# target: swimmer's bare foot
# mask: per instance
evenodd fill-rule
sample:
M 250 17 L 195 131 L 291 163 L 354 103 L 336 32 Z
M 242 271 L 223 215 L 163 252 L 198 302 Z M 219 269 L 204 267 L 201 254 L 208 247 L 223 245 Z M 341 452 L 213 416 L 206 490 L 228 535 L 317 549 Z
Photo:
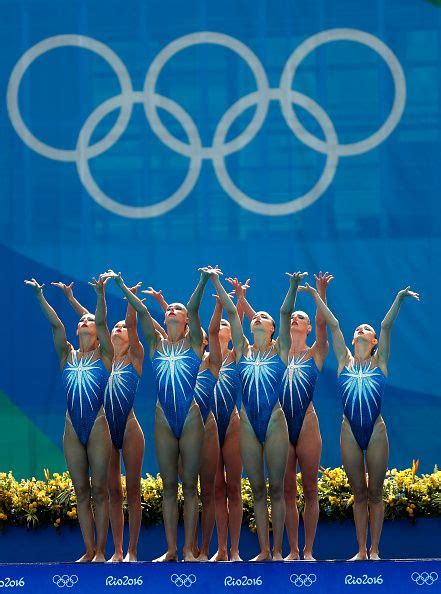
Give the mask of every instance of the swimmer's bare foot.
M 349 561 L 355 561 L 368 560 L 367 552 L 365 551 L 363 552 L 359 551 L 358 553 L 348 560 Z
M 258 555 L 251 559 L 249 560 L 252 562 L 260 562 L 271 561 L 272 559 L 270 551 L 261 551 Z
M 123 552 L 121 551 L 119 552 L 115 552 L 108 562 L 111 563 L 122 562 L 123 560 Z
M 369 554 L 369 559 L 372 560 L 377 561 L 381 559 L 378 551 L 373 551 L 371 550 Z
M 124 558 L 124 562 L 136 562 L 138 561 L 137 556 L 137 552 L 135 551 L 128 551 L 125 557 Z
M 275 552 L 273 551 L 272 557 L 272 561 L 282 561 L 284 560 L 281 552 L 279 551 Z
M 206 552 L 202 551 L 200 551 L 198 556 L 197 559 L 198 561 L 203 562 L 208 562 L 208 555 Z
M 295 561 L 300 560 L 299 552 L 298 550 L 296 551 L 291 551 L 284 559 L 284 561 Z
M 168 551 L 161 556 L 157 558 L 153 559 L 153 562 L 173 562 L 178 560 L 176 551 Z
M 93 559 L 92 560 L 93 563 L 105 563 L 106 561 L 104 552 L 100 551 L 99 552 L 97 551 Z
M 312 551 L 305 551 L 304 549 L 303 560 L 306 561 L 316 561 L 312 554 Z
M 230 553 L 230 561 L 235 562 L 242 562 L 242 559 L 239 554 L 239 551 L 237 550 L 233 551 L 231 548 Z
M 210 559 L 211 563 L 212 562 L 228 561 L 228 554 L 226 549 L 218 549 L 218 550 Z
M 77 563 L 83 563 L 92 562 L 93 559 L 95 555 L 95 551 L 93 550 L 91 551 L 86 551 L 86 552 L 83 556 L 76 560 Z
M 194 556 L 193 551 L 189 551 L 187 552 L 183 552 L 183 561 L 186 562 L 197 562 L 202 561 L 201 556 L 200 554 L 198 557 L 196 557 Z

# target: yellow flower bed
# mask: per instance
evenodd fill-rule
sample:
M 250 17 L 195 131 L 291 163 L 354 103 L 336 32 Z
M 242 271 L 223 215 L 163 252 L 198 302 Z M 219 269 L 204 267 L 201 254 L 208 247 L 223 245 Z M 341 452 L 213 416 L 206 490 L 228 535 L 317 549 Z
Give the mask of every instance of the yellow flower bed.
M 0 528 L 5 525 L 26 525 L 30 527 L 51 524 L 56 528 L 60 526 L 77 522 L 76 496 L 68 472 L 51 474 L 45 469 L 45 480 L 25 479 L 18 481 L 14 478 L 12 472 L 0 473 Z M 432 474 L 417 475 L 418 461 L 414 462 L 411 468 L 401 470 L 393 469 L 387 472 L 383 492 L 383 498 L 385 505 L 385 517 L 391 519 L 441 516 L 441 473 L 436 466 Z M 321 468 L 318 484 L 320 515 L 330 519 L 342 519 L 352 517 L 353 495 L 343 468 Z M 147 525 L 162 523 L 162 482 L 159 475 L 155 477 L 147 474 L 146 478 L 141 478 L 141 490 L 143 523 Z M 244 521 L 251 529 L 255 528 L 252 493 L 248 479 L 242 479 L 242 496 L 244 508 Z M 298 492 L 298 507 L 302 511 L 304 503 L 301 474 L 297 474 Z M 125 477 L 122 477 L 124 496 L 124 510 L 127 514 L 127 505 Z M 181 485 L 179 486 L 178 501 L 181 512 L 183 500 Z

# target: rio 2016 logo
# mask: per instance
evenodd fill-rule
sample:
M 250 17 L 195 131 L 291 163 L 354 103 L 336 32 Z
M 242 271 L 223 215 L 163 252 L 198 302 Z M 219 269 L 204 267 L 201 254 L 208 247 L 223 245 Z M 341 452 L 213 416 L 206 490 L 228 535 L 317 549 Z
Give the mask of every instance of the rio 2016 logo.
M 105 583 L 106 586 L 143 586 L 143 580 L 142 576 L 130 578 L 130 577 L 126 575 L 119 578 L 112 576 L 107 576 Z
M 263 581 L 261 576 L 255 577 L 242 576 L 240 577 L 227 576 L 224 580 L 224 586 L 263 586 Z
M 192 33 L 173 40 L 157 54 L 147 71 L 142 90 L 134 90 L 129 72 L 117 54 L 104 43 L 87 36 L 69 34 L 59 35 L 42 40 L 24 53 L 13 68 L 7 87 L 7 106 L 11 123 L 22 140 L 30 149 L 51 160 L 75 163 L 78 175 L 86 191 L 100 206 L 117 215 L 130 218 L 148 218 L 160 216 L 172 210 L 184 201 L 197 184 L 203 161 L 210 161 L 220 185 L 228 196 L 243 208 L 258 214 L 269 216 L 282 216 L 298 212 L 310 206 L 322 196 L 334 179 L 340 158 L 359 156 L 375 148 L 386 140 L 400 121 L 406 102 L 406 83 L 402 66 L 392 50 L 376 36 L 358 29 L 336 28 L 322 31 L 306 39 L 292 52 L 283 68 L 278 87 L 271 87 L 264 67 L 256 54 L 240 40 L 222 33 L 206 31 Z M 23 76 L 36 59 L 48 52 L 63 47 L 76 47 L 88 50 L 104 59 L 114 71 L 121 89 L 121 93 L 102 102 L 86 119 L 78 135 L 75 148 L 65 149 L 49 145 L 35 136 L 24 122 L 19 105 L 19 92 Z M 312 98 L 292 88 L 296 74 L 303 60 L 321 46 L 338 41 L 348 41 L 368 47 L 382 59 L 390 71 L 394 87 L 394 97 L 390 111 L 376 131 L 357 142 L 341 143 L 334 125 L 326 111 Z M 166 198 L 149 205 L 133 206 L 109 196 L 100 188 L 91 171 L 90 160 L 103 154 L 115 144 L 126 130 L 135 104 L 141 104 L 152 131 L 169 149 L 189 160 L 187 175 L 179 188 Z M 157 84 L 160 73 L 172 57 L 184 49 L 201 44 L 219 45 L 236 53 L 250 68 L 256 83 L 256 90 L 242 97 L 226 109 L 219 121 L 210 144 L 203 145 L 200 131 L 191 115 L 172 98 L 159 94 Z M 271 102 L 278 102 L 287 126 L 300 142 L 326 157 L 324 168 L 316 183 L 302 195 L 277 203 L 265 202 L 249 195 L 237 186 L 227 169 L 225 158 L 245 148 L 256 136 L 263 126 Z M 186 143 L 169 131 L 159 117 L 158 109 L 165 110 L 179 122 L 187 137 Z M 308 112 L 317 122 L 323 133 L 321 138 L 308 131 L 297 116 L 294 105 Z M 118 116 L 113 126 L 102 139 L 92 143 L 92 138 L 97 127 L 107 115 L 118 110 Z M 239 117 L 252 106 L 255 110 L 249 124 L 233 138 L 227 140 L 229 131 Z
M 373 577 L 366 574 L 364 574 L 361 576 L 355 576 L 348 574 L 345 578 L 345 585 L 379 585 L 383 584 L 383 579 L 381 574 L 377 576 Z
M 24 587 L 25 585 L 25 581 L 23 577 L 19 578 L 15 578 L 5 577 L 1 579 L 0 580 L 0 588 Z

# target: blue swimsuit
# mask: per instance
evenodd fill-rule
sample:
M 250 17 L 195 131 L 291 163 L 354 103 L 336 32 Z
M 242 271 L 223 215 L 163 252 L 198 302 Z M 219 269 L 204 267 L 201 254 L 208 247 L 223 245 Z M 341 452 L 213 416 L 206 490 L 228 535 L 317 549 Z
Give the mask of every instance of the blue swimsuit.
M 204 426 L 210 411 L 210 403 L 216 382 L 216 378 L 208 367 L 198 373 L 194 393 L 194 397 L 196 402 L 199 406 L 204 424 Z
M 268 425 L 273 409 L 278 400 L 281 382 L 286 366 L 282 361 L 277 353 L 271 354 L 271 350 L 263 353 L 256 353 L 252 351 L 250 346 L 247 356 L 243 355 L 240 360 L 237 367 L 242 381 L 243 402 L 247 415 L 257 437 L 263 445 L 265 441 Z
M 109 375 L 109 373 L 100 357 L 92 361 L 96 351 L 84 358 L 79 358 L 77 351 L 72 350 L 72 361 L 67 361 L 62 373 L 62 382 L 66 392 L 68 413 L 73 426 L 82 445 L 86 446 L 98 412 L 103 404 L 103 398 Z
M 380 413 L 382 397 L 385 389 L 386 377 L 379 367 L 371 368 L 371 361 L 364 364 L 354 362 L 348 367 L 344 367 L 338 379 L 338 385 L 342 400 L 344 413 L 350 424 L 355 439 L 362 450 L 366 450 L 372 434 L 374 425 Z
M 107 385 L 104 396 L 104 406 L 107 419 L 113 444 L 118 449 L 122 448 L 125 430 L 129 414 L 132 409 L 139 382 L 139 377 L 131 362 L 128 365 L 123 359 L 112 364 L 112 370 Z
M 176 438 L 180 438 L 185 420 L 192 402 L 198 372 L 201 362 L 192 348 L 184 349 L 182 341 L 176 345 L 172 345 L 162 340 L 162 351 L 157 350 L 152 360 L 153 373 L 156 381 L 159 402 L 170 426 Z
M 213 392 L 211 407 L 217 423 L 220 447 L 224 444 L 225 437 L 230 421 L 231 415 L 237 403 L 238 396 L 240 392 L 241 382 L 240 377 L 235 362 L 231 361 L 227 366 L 225 363 L 229 355 L 227 355 L 219 372 L 219 376 Z
M 317 378 L 319 372 L 313 358 L 307 358 L 308 352 L 290 358 L 283 378 L 280 398 L 287 422 L 290 442 L 295 446 L 297 442 L 301 430 L 308 405 L 312 400 Z

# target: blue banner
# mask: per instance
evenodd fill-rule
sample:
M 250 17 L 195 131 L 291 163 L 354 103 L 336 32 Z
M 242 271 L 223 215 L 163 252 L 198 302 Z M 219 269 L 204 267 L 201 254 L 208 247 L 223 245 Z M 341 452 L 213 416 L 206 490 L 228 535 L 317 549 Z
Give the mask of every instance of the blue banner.
M 41 470 L 45 438 L 59 453 L 65 408 L 50 331 L 23 279 L 33 277 L 46 284 L 46 296 L 64 321 L 71 341 L 75 344 L 75 317 L 51 281 L 75 282 L 77 295 L 87 307 L 94 307 L 94 296 L 86 281 L 110 267 L 122 271 L 126 281 L 162 289 L 166 298 L 186 302 L 195 285 L 199 265 L 220 264 L 226 276 L 252 277 L 249 299 L 256 308 L 268 310 L 276 319 L 287 285 L 286 270 L 329 271 L 335 276 L 327 297 L 349 344 L 356 325 L 369 321 L 377 330 L 397 291 L 409 285 L 423 296 L 420 302 L 404 302 L 393 331 L 389 376 L 383 411 L 391 445 L 390 466 L 406 466 L 417 457 L 426 471 L 439 461 L 439 385 L 433 369 L 439 338 L 440 185 L 441 7 L 423 0 L 354 3 L 350 0 L 255 0 L 212 2 L 201 0 L 122 0 L 12 2 L 0 0 L 4 25 L 0 41 L 1 133 L 0 172 L 3 187 L 0 216 L 3 287 L 0 298 L 4 315 L 0 356 L 3 363 L 1 395 L 15 419 L 30 422 L 15 448 L 33 473 Z M 329 355 L 315 397 L 324 442 L 322 463 L 340 465 L 339 440 L 341 409 L 335 386 L 336 362 Z M 151 445 L 155 395 L 147 360 L 136 406 L 147 440 L 145 470 L 156 471 Z M 115 287 L 109 286 L 109 324 L 122 318 L 125 306 Z M 214 304 L 208 289 L 201 311 L 206 326 Z M 300 294 L 297 306 L 314 315 L 311 300 Z M 47 464 L 56 464 L 47 444 Z
M 189 591 L 193 593 L 217 594 L 221 592 L 237 591 L 274 593 L 303 590 L 317 594 L 330 594 L 363 590 L 369 585 L 371 590 L 379 594 L 394 592 L 405 594 L 421 591 L 421 586 L 431 586 L 430 592 L 440 592 L 441 564 L 439 560 L 418 560 L 414 561 L 384 561 L 380 563 L 364 562 L 351 563 L 345 562 L 319 562 L 312 564 L 307 562 L 285 563 L 221 563 L 217 564 L 191 563 L 179 564 L 175 563 L 89 564 L 58 564 L 0 565 L 0 588 L 12 588 L 8 591 L 32 592 L 36 594 L 66 590 L 81 594 L 93 591 L 97 593 L 105 592 L 142 591 L 172 593 L 179 591 Z

